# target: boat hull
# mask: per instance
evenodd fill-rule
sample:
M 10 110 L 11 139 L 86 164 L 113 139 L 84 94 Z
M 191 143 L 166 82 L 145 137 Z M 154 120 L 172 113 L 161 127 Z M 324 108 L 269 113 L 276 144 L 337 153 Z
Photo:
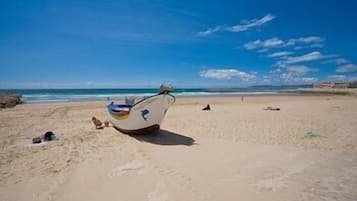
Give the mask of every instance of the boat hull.
M 110 120 L 113 126 L 118 130 L 124 133 L 132 134 L 147 133 L 153 132 L 159 129 L 168 109 L 175 101 L 175 97 L 169 94 L 160 94 L 145 98 L 132 106 L 130 106 L 129 112 L 117 111 L 120 109 L 120 105 L 108 105 L 108 111 L 110 115 Z M 119 109 L 115 109 L 117 106 Z
M 155 132 L 159 130 L 160 130 L 160 125 L 152 125 L 154 126 L 150 126 L 145 128 L 134 130 L 128 130 L 119 128 L 115 126 L 113 127 L 117 130 L 123 133 L 128 134 L 147 134 Z

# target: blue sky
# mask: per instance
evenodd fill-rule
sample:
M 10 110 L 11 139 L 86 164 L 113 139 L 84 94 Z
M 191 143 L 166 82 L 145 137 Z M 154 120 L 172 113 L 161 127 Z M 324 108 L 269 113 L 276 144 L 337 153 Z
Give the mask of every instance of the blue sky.
M 15 1 L 0 1 L 0 88 L 64 88 L 137 87 L 156 87 L 162 83 L 171 84 L 177 87 L 236 87 L 267 84 L 279 85 L 292 84 L 309 84 L 328 80 L 343 81 L 357 80 L 357 38 L 357 1 L 251 1 L 247 2 L 227 1 L 131 1 Z

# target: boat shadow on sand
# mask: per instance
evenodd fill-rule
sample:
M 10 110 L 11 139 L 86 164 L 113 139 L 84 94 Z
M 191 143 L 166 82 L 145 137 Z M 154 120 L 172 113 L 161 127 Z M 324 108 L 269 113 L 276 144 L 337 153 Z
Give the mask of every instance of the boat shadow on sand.
M 129 135 L 137 140 L 142 142 L 142 141 L 154 144 L 161 145 L 183 145 L 190 146 L 194 144 L 196 144 L 194 139 L 180 134 L 165 130 L 160 130 L 152 133 L 146 134 Z

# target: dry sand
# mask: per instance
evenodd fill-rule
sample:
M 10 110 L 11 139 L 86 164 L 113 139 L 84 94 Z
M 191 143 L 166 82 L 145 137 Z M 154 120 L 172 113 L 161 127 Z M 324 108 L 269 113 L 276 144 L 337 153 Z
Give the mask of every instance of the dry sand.
M 138 136 L 128 136 L 110 128 L 96 130 L 90 120 L 93 115 L 104 121 L 107 117 L 104 102 L 20 105 L 10 109 L 0 110 L 0 201 L 40 200 L 77 201 L 105 200 L 112 201 L 153 201 L 190 200 L 194 201 L 221 200 L 290 200 L 357 200 L 357 98 L 348 96 L 276 96 L 274 97 L 246 97 L 242 104 L 240 97 L 179 99 L 169 111 L 162 125 L 162 131 L 154 135 Z M 61 135 L 60 140 L 35 147 L 26 146 L 28 140 L 50 130 Z M 311 131 L 320 135 L 312 139 L 304 138 L 304 133 Z M 262 109 L 268 106 L 279 107 L 281 111 L 266 111 Z M 209 102 L 213 111 L 204 112 L 200 109 Z

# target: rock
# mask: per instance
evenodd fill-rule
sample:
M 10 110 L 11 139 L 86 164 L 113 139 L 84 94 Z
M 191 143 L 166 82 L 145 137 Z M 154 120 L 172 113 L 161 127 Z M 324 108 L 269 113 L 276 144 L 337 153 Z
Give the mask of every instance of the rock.
M 21 99 L 21 95 L 19 94 L 14 94 L 0 93 L 0 108 L 5 108 L 14 107 L 15 105 L 20 104 L 22 103 Z

